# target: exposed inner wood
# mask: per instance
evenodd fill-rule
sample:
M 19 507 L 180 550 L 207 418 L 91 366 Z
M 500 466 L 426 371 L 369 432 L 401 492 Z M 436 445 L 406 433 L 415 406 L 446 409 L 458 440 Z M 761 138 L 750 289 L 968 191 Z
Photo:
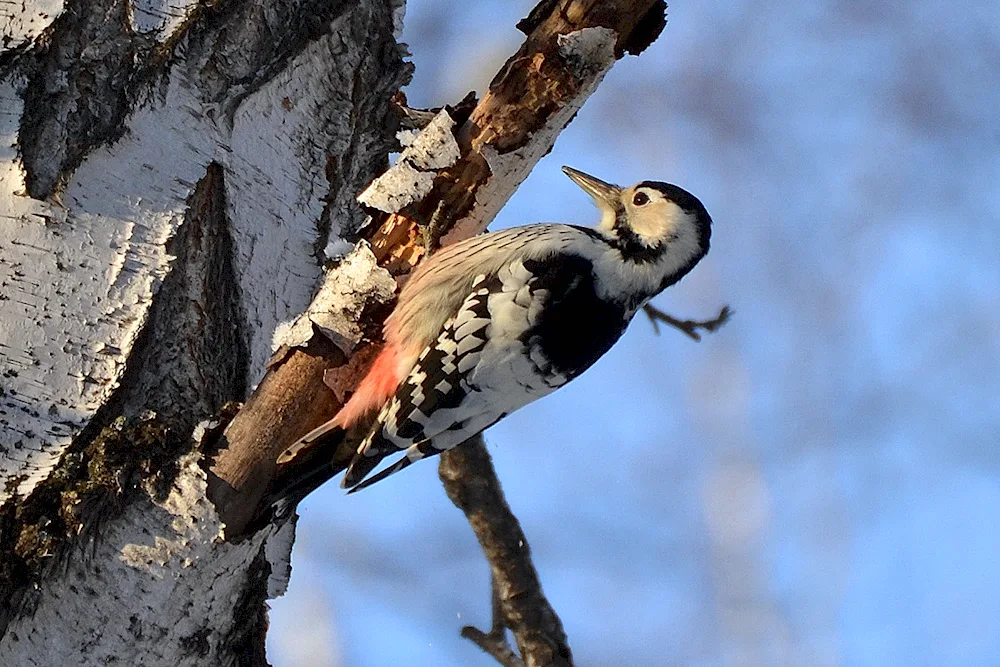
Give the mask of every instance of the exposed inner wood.
M 280 444 L 294 442 L 298 437 L 321 424 L 340 407 L 333 393 L 323 382 L 324 371 L 330 366 L 342 364 L 347 360 L 337 347 L 322 335 L 315 335 L 306 347 L 292 350 L 273 371 L 268 373 L 223 434 L 220 453 L 209 477 L 209 497 L 217 507 L 229 507 L 233 509 L 227 520 L 227 536 L 237 537 L 230 527 L 250 521 L 254 508 L 244 504 L 242 500 L 248 489 L 259 489 L 261 496 L 275 473 L 275 461 L 280 451 Z M 261 456 L 261 452 L 273 452 L 273 456 Z

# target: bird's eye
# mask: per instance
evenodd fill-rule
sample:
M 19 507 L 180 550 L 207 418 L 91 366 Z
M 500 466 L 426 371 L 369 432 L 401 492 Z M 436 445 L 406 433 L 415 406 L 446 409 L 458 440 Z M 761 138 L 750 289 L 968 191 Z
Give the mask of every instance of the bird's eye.
M 649 202 L 649 196 L 643 192 L 639 192 L 634 195 L 633 204 L 637 206 L 642 206 Z

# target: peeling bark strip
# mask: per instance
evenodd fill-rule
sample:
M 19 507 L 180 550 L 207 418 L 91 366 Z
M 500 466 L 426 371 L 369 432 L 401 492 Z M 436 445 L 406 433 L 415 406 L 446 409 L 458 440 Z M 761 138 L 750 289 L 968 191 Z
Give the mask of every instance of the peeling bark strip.
M 528 35 L 523 45 L 504 65 L 467 121 L 456 132 L 463 157 L 439 176 L 432 191 L 419 206 L 419 220 L 429 220 L 438 205 L 443 205 L 443 227 L 439 232 L 446 244 L 482 232 L 534 166 L 551 149 L 558 134 L 569 123 L 615 61 L 626 52 L 639 53 L 658 36 L 665 23 L 666 4 L 661 0 L 627 0 L 616 2 L 593 0 L 546 1 L 541 3 L 517 26 Z M 376 254 L 393 273 L 407 273 L 422 253 L 422 237 L 412 219 L 391 215 L 373 239 Z
M 447 241 L 483 231 L 539 159 L 550 150 L 559 132 L 567 125 L 616 59 L 626 51 L 643 49 L 662 28 L 665 5 L 661 0 L 623 0 L 619 2 L 566 0 L 541 3 L 522 26 L 529 28 L 527 40 L 496 77 L 489 90 L 455 134 L 461 157 L 453 161 L 451 141 L 427 141 L 426 151 L 442 150 L 424 158 L 422 172 L 438 171 L 431 191 L 422 198 L 393 195 L 371 203 L 391 209 L 397 206 L 423 220 L 436 219 Z M 248 412 L 238 415 L 226 433 L 225 446 L 216 459 L 210 490 L 226 523 L 229 537 L 238 536 L 252 519 L 275 471 L 273 463 L 284 448 L 308 431 L 308 427 L 269 442 L 255 436 L 273 416 Z M 372 248 L 381 265 L 395 275 L 408 273 L 423 254 L 424 236 L 416 222 L 403 213 L 392 212 L 373 236 Z M 315 360 L 314 336 L 307 351 L 294 350 L 284 363 L 275 364 L 251 401 L 269 404 L 274 395 L 294 394 L 305 386 L 321 386 L 318 378 L 303 378 L 301 354 Z M 302 427 L 321 423 L 310 404 L 299 409 L 310 412 L 309 417 L 293 411 L 284 414 L 284 418 Z M 322 364 L 309 362 L 309 372 L 319 373 Z M 344 358 L 331 358 L 330 366 L 344 364 Z M 285 372 L 285 365 L 294 365 L 295 372 Z M 332 406 L 326 417 L 333 415 L 339 404 Z M 447 123 L 439 113 L 438 123 Z M 418 181 L 413 189 L 423 191 Z M 438 125 L 430 131 L 440 133 Z
M 391 275 L 377 265 L 375 257 L 365 242 L 361 242 L 354 250 L 329 272 L 327 278 L 307 310 L 291 324 L 275 332 L 276 353 L 271 363 L 279 363 L 291 347 L 306 347 L 317 330 L 336 345 L 345 356 L 349 357 L 363 341 L 378 338 L 378 328 L 372 324 L 366 310 L 386 306 L 394 299 L 396 284 Z
M 361 204 L 388 213 L 395 213 L 410 205 L 420 201 L 432 191 L 437 172 L 453 165 L 460 158 L 460 149 L 453 135 L 454 121 L 446 110 L 440 110 L 423 129 L 414 135 L 401 132 L 400 139 L 405 148 L 395 165 L 385 173 L 376 179 L 357 198 Z

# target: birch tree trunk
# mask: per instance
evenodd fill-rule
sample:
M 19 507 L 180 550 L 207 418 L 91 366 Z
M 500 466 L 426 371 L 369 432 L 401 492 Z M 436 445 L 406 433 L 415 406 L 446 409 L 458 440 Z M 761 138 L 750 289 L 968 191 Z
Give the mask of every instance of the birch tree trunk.
M 400 186 L 398 169 L 367 195 L 367 212 L 354 198 L 387 167 L 399 119 L 391 100 L 410 75 L 397 41 L 403 0 L 224 0 L 220 2 L 137 0 L 34 0 L 0 10 L 4 33 L 0 56 L 0 490 L 0 665 L 265 665 L 266 599 L 281 595 L 287 582 L 295 515 L 262 514 L 258 503 L 273 483 L 275 457 L 289 439 L 337 410 L 338 396 L 322 385 L 324 368 L 342 365 L 347 383 L 363 368 L 396 289 L 392 277 L 405 272 L 419 256 L 414 220 L 436 204 L 445 214 L 452 238 L 481 231 L 571 118 L 617 57 L 647 45 L 662 29 L 662 2 L 543 2 L 521 26 L 529 36 L 476 109 L 438 117 L 446 139 L 413 158 L 421 184 Z M 368 216 L 375 252 L 359 244 Z
M 0 443 L 0 665 L 146 664 L 151 665 L 264 664 L 265 599 L 284 592 L 294 523 L 268 526 L 237 544 L 224 541 L 219 517 L 205 495 L 206 475 L 192 429 L 230 401 L 242 400 L 263 375 L 275 327 L 304 311 L 320 281 L 326 244 L 355 234 L 365 217 L 353 197 L 386 167 L 393 136 L 389 101 L 410 75 L 394 36 L 402 16 L 402 0 L 227 0 L 222 3 L 144 0 L 50 0 L 5 6 L 0 115 Z

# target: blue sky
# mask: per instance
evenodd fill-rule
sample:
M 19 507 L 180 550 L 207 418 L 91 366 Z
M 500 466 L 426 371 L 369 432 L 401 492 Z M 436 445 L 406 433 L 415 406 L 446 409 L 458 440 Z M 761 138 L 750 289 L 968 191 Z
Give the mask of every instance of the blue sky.
M 623 185 L 647 178 L 674 182 L 700 196 L 715 220 L 712 251 L 693 273 L 654 302 L 682 317 L 709 317 L 727 302 L 737 310 L 732 324 L 697 344 L 668 329 L 658 337 L 640 316 L 615 348 L 581 379 L 487 431 L 487 440 L 512 507 L 524 524 L 546 592 L 563 619 L 579 665 L 995 665 L 1000 651 L 1000 538 L 995 528 L 1000 506 L 1000 127 L 1000 11 L 994 2 L 951 3 L 778 3 L 751 1 L 672 3 L 666 32 L 646 54 L 620 62 L 500 215 L 493 228 L 540 221 L 592 223 L 598 218 L 587 197 L 558 171 L 565 163 Z M 302 504 L 290 593 L 273 603 L 269 658 L 275 666 L 494 665 L 457 633 L 464 623 L 488 626 L 488 569 L 470 530 L 439 487 L 435 465 L 425 463 L 348 499 L 333 483 Z M 513 27 L 533 3 L 412 1 L 404 31 L 417 71 L 407 94 L 414 105 L 438 106 L 483 88 L 521 39 Z

